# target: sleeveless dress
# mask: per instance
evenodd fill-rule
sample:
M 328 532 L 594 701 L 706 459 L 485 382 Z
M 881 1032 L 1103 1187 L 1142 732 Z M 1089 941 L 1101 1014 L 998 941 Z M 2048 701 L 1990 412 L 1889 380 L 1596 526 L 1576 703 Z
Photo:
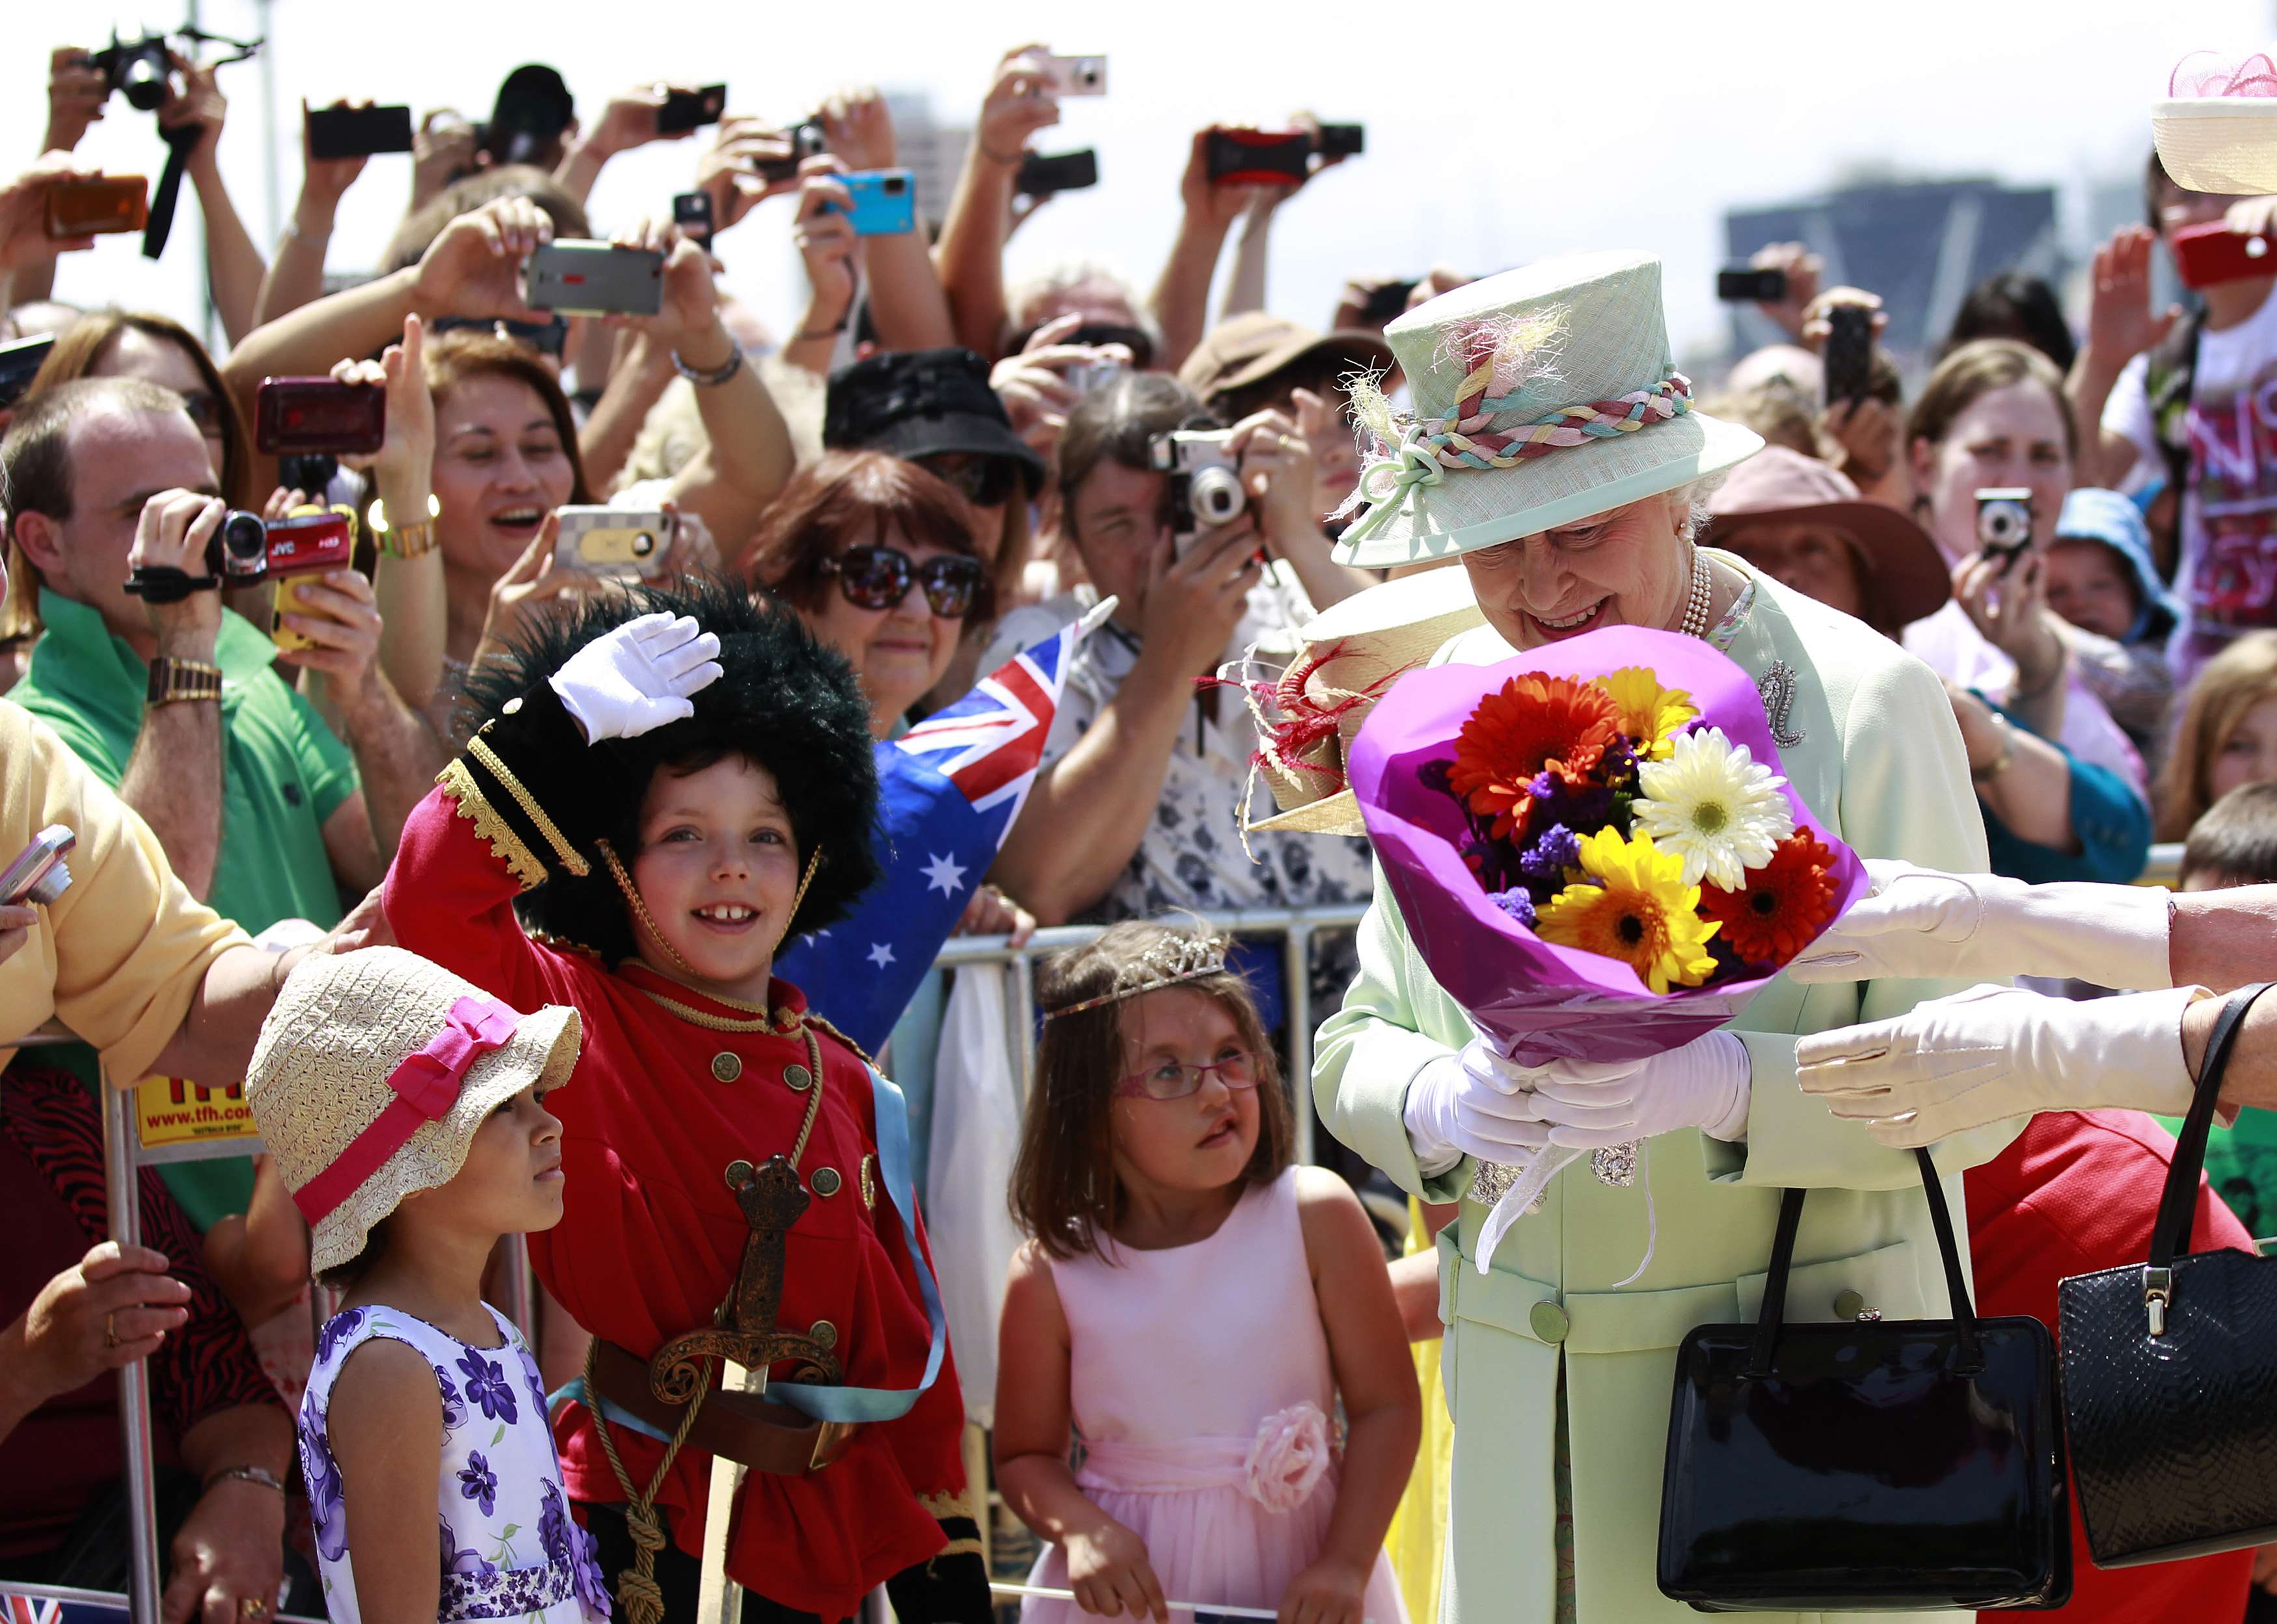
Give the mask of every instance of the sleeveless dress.
M 369 1340 L 385 1338 L 415 1348 L 434 1369 L 443 1411 L 442 1470 L 438 1498 L 442 1577 L 438 1620 L 514 1618 L 537 1624 L 608 1624 L 612 1609 L 590 1537 L 569 1515 L 537 1365 L 512 1323 L 486 1303 L 500 1341 L 477 1349 L 400 1310 L 379 1305 L 334 1315 L 323 1330 L 299 1414 L 299 1449 L 328 1616 L 333 1624 L 360 1624 L 343 1497 L 349 1491 L 330 1448 L 326 1419 L 332 1387 L 347 1356 Z
M 1089 1499 L 1141 1537 L 1169 1601 L 1275 1609 L 1289 1582 L 1321 1553 L 1336 1499 L 1339 1449 L 1333 1436 L 1336 1395 L 1328 1347 L 1308 1269 L 1292 1167 L 1268 1186 L 1248 1190 L 1214 1236 L 1184 1247 L 1145 1252 L 1103 1242 L 1103 1254 L 1050 1262 L 1071 1339 L 1070 1406 L 1082 1451 L 1076 1481 Z M 1404 1624 L 1405 1614 L 1388 1559 L 1378 1551 L 1363 1610 L 1369 1624 Z M 1022 1606 L 1024 1624 L 1063 1624 L 1093 1616 L 1070 1602 L 1028 1598 Z M 1065 1558 L 1055 1546 L 1044 1552 L 1029 1581 L 1040 1587 L 1068 1588 Z

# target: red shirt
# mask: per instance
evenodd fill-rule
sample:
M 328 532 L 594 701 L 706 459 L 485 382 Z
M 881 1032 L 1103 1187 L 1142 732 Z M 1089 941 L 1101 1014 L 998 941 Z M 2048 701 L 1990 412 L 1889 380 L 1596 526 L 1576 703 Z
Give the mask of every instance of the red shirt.
M 2148 1117 L 2130 1110 L 2035 1115 L 2023 1132 L 1999 1157 L 1964 1175 L 1977 1311 L 1985 1315 L 2029 1315 L 2057 1331 L 2060 1279 L 2144 1261 L 2175 1141 Z M 2089 1556 L 2075 1487 L 2073 1493 L 2074 1599 L 2060 1614 L 2067 1620 L 2143 1624 L 2149 1620 L 2189 1620 L 2191 1624 L 2237 1624 L 2244 1613 L 2254 1557 L 2250 1550 L 2126 1569 L 2099 1570 Z M 2192 1250 L 2253 1249 L 2250 1233 L 2202 1178 L 2192 1231 Z M 1980 1613 L 1986 1624 L 2014 1614 Z
M 752 1024 L 752 1011 L 698 995 L 633 961 L 612 974 L 590 957 L 533 942 L 519 926 L 511 904 L 522 884 L 440 789 L 412 813 L 384 893 L 387 921 L 398 942 L 526 1011 L 546 1003 L 574 1005 L 583 1019 L 583 1048 L 570 1085 L 547 1102 L 563 1124 L 566 1215 L 558 1228 L 529 1237 L 536 1272 L 581 1326 L 644 1359 L 672 1337 L 708 1325 L 737 1275 L 748 1227 L 723 1173 L 729 1162 L 790 1152 L 811 1096 L 786 1081 L 788 1069 L 811 1064 L 804 1038 L 714 1029 L 704 1023 Z M 840 1619 L 884 1579 L 938 1553 L 946 1543 L 937 1516 L 963 1513 L 962 1407 L 954 1365 L 945 1360 L 935 1384 L 903 1417 L 865 1428 L 840 1460 L 803 1478 L 750 1472 L 743 1483 L 727 1567 L 736 1582 L 787 1607 Z M 803 1330 L 829 1321 L 848 1385 L 909 1389 L 923 1376 L 931 1331 L 898 1216 L 876 1174 L 872 1091 L 864 1065 L 851 1048 L 821 1032 L 823 1102 L 798 1168 L 813 1198 L 788 1237 L 780 1325 Z M 556 1425 L 567 1490 L 573 1499 L 606 1504 L 626 1499 L 584 1407 L 568 1405 Z M 702 1556 L 711 1456 L 683 1448 L 657 1497 L 681 1550 Z M 665 1446 L 626 1428 L 610 1430 L 636 1487 L 648 1484 Z M 770 1008 L 803 1012 L 803 995 L 781 980 L 770 987 Z

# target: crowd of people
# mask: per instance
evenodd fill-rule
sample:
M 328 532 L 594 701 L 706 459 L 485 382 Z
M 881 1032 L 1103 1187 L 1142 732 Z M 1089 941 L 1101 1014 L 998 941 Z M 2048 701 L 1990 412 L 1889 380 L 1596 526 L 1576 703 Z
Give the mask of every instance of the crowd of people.
M 1022 162 L 1057 118 L 1058 59 L 1031 45 L 1000 60 L 943 216 L 876 225 L 856 197 L 898 160 L 885 98 L 849 88 L 788 129 L 727 107 L 689 142 L 695 213 L 594 220 L 594 178 L 701 88 L 639 85 L 585 117 L 552 69 L 516 68 L 487 121 L 423 110 L 402 222 L 369 272 L 329 262 L 331 220 L 366 160 L 316 156 L 273 253 L 245 230 L 213 156 L 227 109 L 212 67 L 172 55 L 158 109 L 202 210 L 219 355 L 173 318 L 54 299 L 58 255 L 125 250 L 54 226 L 58 191 L 103 178 L 72 155 L 113 84 L 89 50 L 55 50 L 43 150 L 0 187 L 0 339 L 42 357 L 0 412 L 0 863 L 60 826 L 70 888 L 0 906 L 0 1582 L 124 1590 L 129 1567 L 118 1372 L 148 1367 L 168 1624 L 311 1615 L 684 1621 L 723 1571 L 751 1620 L 849 1619 L 881 1589 L 902 1620 L 981 1620 L 1002 1605 L 982 1553 L 1033 1534 L 1023 1613 L 1049 1620 L 1263 1606 L 1289 1624 L 1677 1617 L 1653 1576 L 1671 1359 L 1691 1323 L 1755 1309 L 1786 1190 L 1815 1188 L 1791 1317 L 1924 1316 L 1944 1302 L 1917 1143 L 1966 1214 L 1978 1312 L 2054 1318 L 2059 1279 L 2143 1257 L 2218 988 L 2270 958 L 2258 886 L 2277 882 L 2277 453 L 2259 400 L 2277 358 L 2277 272 L 2213 284 L 2186 314 L 2151 297 L 2160 240 L 2212 223 L 2258 240 L 2277 203 L 2189 192 L 2149 160 L 2144 216 L 2095 252 L 2076 336 L 2046 282 L 2007 272 L 1974 290 L 1924 377 L 1874 350 L 1862 393 L 1830 396 L 1824 355 L 1838 326 L 1885 318 L 1801 244 L 1763 249 L 1786 339 L 1695 386 L 1670 362 L 1656 261 L 1630 254 L 1352 280 L 1321 328 L 1263 309 L 1271 225 L 1306 179 L 1222 173 L 1220 130 L 1194 134 L 1160 270 L 1078 261 L 1008 282 L 1003 249 L 1032 208 Z M 1435 981 L 1354 819 L 1267 817 L 1249 687 L 1385 602 L 1429 602 L 1437 632 L 1413 660 L 1486 664 L 1608 625 L 1688 632 L 1759 680 L 1786 780 L 1875 874 L 1876 896 L 1722 1031 L 1638 1063 L 1522 1065 Z M 807 972 L 865 897 L 926 919 L 929 891 L 958 903 L 916 946 L 1078 923 L 1100 932 L 1041 965 L 1032 1077 L 1002 1198 L 1026 1239 L 990 1281 L 1000 1323 L 950 1330 L 924 1222 L 933 1131 L 971 1079 L 941 1038 L 956 976 L 934 969 L 866 1040 L 853 989 Z M 977 691 L 1009 696 L 1040 736 L 956 790 L 977 806 L 1017 779 L 1016 812 L 976 872 L 879 833 L 901 740 Z M 266 1147 L 142 1170 L 139 1247 L 109 1240 L 101 1090 L 156 1076 L 238 1091 Z M 2098 1570 L 2077 1523 L 2074 1617 L 2237 1620 L 2277 1606 L 2277 1547 Z M 2250 1248 L 2277 1208 L 2277 1068 L 2238 1061 L 2195 1225 L 2199 1245 Z M 809 298 L 781 335 L 721 291 L 712 243 L 785 194 Z M 1568 1178 L 1493 1241 L 1479 1168 L 1669 1138 L 1638 1178 Z M 556 309 L 532 266 L 570 242 L 655 267 L 652 314 Z M 329 379 L 381 426 L 362 451 L 278 450 L 273 379 Z M 1193 914 L 1367 905 L 1297 964 Z M 1525 458 L 1451 440 L 1627 400 L 1657 415 Z M 347 539 L 323 569 L 241 580 L 230 549 L 336 519 Z M 496 1311 L 508 1242 L 527 1234 L 533 1322 Z M 1969 1092 L 1931 1062 L 1972 1042 L 2020 1057 Z M 1325 1010 L 1311 1079 L 1280 1074 L 1294 1010 Z M 957 1361 L 997 1373 L 980 1470 Z M 2155 840 L 2183 843 L 2181 896 L 2135 887 Z M 1341 150 L 1308 116 L 1309 174 Z M 1328 1130 L 1301 1165 L 1298 1111 Z

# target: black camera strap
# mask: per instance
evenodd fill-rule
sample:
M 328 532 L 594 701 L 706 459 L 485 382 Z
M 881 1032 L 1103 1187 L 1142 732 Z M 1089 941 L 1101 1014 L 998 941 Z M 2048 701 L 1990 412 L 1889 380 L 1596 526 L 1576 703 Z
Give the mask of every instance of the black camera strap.
M 193 576 L 173 567 L 139 567 L 133 570 L 125 586 L 126 591 L 156 606 L 178 603 L 197 591 L 218 591 L 223 586 L 222 577 L 213 575 Z
M 160 133 L 169 148 L 169 156 L 150 199 L 142 249 L 145 258 L 160 259 L 171 232 L 187 157 L 203 131 L 196 124 L 162 128 Z

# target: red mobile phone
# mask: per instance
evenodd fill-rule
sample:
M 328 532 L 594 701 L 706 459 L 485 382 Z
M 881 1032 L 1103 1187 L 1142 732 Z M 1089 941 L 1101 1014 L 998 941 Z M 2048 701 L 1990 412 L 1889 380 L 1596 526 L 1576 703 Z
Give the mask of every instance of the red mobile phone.
M 1208 179 L 1215 185 L 1288 185 L 1301 181 L 1307 177 L 1314 141 L 1304 132 L 1273 133 L 1238 129 L 1214 129 L 1209 132 L 1207 150 Z
M 148 181 L 146 176 L 126 175 L 52 181 L 45 193 L 45 222 L 48 237 L 58 241 L 88 235 L 141 231 L 148 225 Z
M 2264 235 L 2245 236 L 2233 231 L 2223 221 L 2174 231 L 2167 240 L 2182 282 L 2195 290 L 2228 282 L 2277 276 L 2277 242 Z
M 378 452 L 385 439 L 385 391 L 375 385 L 343 383 L 326 377 L 264 377 L 256 392 L 255 431 L 257 448 L 265 454 L 365 454 Z

